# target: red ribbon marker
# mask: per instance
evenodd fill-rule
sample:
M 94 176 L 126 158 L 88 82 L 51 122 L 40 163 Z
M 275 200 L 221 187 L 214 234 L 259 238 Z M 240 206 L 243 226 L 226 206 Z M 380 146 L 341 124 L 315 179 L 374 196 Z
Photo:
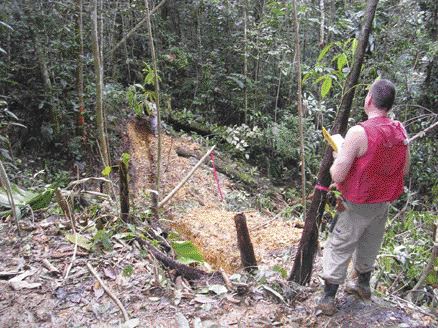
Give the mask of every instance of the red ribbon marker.
M 210 154 L 210 157 L 212 164 L 214 178 L 216 182 L 218 190 L 221 200 L 222 202 L 223 200 L 223 195 L 221 190 L 217 173 L 214 162 L 214 153 L 213 150 Z
M 326 187 L 319 184 L 316 184 L 315 186 L 315 190 L 316 189 L 323 191 L 329 192 L 330 191 L 329 187 Z

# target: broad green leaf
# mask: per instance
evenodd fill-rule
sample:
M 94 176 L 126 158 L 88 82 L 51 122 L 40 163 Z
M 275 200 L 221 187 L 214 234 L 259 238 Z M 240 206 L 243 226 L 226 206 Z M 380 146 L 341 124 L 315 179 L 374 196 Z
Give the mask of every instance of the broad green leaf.
M 324 98 L 329 92 L 332 86 L 332 78 L 330 76 L 326 76 L 323 83 L 322 82 L 321 91 L 321 97 Z
M 202 255 L 199 251 L 191 241 L 174 241 L 171 243 L 176 255 L 178 260 L 185 264 L 193 263 L 198 262 L 196 263 L 204 262 L 204 259 Z
M 121 160 L 127 167 L 130 159 L 131 158 L 129 153 L 123 153 L 121 157 Z
M 339 55 L 337 59 L 337 68 L 340 72 L 342 70 L 344 66 L 348 63 L 347 55 L 344 53 L 343 53 Z
M 307 73 L 305 73 L 302 79 L 302 83 L 304 84 L 311 76 L 313 73 L 313 71 Z
M 16 206 L 26 206 L 31 199 L 38 195 L 38 194 L 22 189 L 17 186 L 12 184 L 11 187 L 11 191 L 14 202 Z M 0 207 L 9 208 L 11 208 L 9 202 L 7 195 L 7 194 L 4 188 L 0 188 Z
M 112 168 L 110 166 L 106 166 L 102 171 L 101 173 L 103 174 L 101 175 L 106 177 L 109 176 L 110 172 L 111 174 Z
M 65 236 L 66 240 L 74 244 L 76 243 L 76 236 L 77 238 L 77 242 L 78 246 L 89 251 L 91 249 L 92 245 L 91 241 L 90 241 L 86 238 L 78 234 L 71 234 L 67 233 Z
M 286 269 L 282 267 L 279 265 L 274 265 L 273 270 L 274 271 L 279 273 L 283 279 L 286 279 L 288 274 Z
M 155 75 L 153 71 L 151 71 L 153 70 L 149 71 L 147 75 L 145 76 L 144 83 L 148 85 L 154 85 L 154 83 Z
M 332 48 L 333 44 L 334 43 L 330 43 L 326 45 L 321 51 L 318 57 L 317 62 L 317 63 L 321 61 L 326 55 L 331 48 Z

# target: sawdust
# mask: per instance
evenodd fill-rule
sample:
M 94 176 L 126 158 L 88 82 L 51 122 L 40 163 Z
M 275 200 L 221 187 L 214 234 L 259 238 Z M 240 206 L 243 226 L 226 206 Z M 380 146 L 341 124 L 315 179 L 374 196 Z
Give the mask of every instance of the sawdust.
M 216 268 L 222 268 L 229 273 L 234 272 L 240 268 L 240 257 L 237 242 L 236 230 L 233 218 L 238 213 L 226 211 L 222 209 L 214 207 L 202 207 L 190 211 L 187 215 L 176 220 L 173 225 L 180 233 L 191 240 L 200 249 L 208 263 Z M 260 229 L 256 229 L 264 219 L 260 213 L 254 211 L 245 213 L 256 257 L 259 264 L 267 264 L 273 251 L 285 249 L 298 242 L 301 235 L 301 229 L 295 227 L 294 222 L 290 221 L 276 220 L 271 222 L 267 227 Z
M 176 194 L 166 206 L 163 217 L 172 217 L 171 227 L 177 230 L 183 237 L 192 241 L 199 249 L 208 263 L 217 269 L 222 268 L 229 273 L 234 272 L 240 268 L 240 258 L 237 242 L 236 232 L 233 218 L 236 213 L 225 209 L 226 204 L 221 202 L 211 168 L 204 164 L 194 174 L 191 178 Z M 268 263 L 274 252 L 297 244 L 301 235 L 301 231 L 292 220 L 275 219 L 264 226 L 260 225 L 272 218 L 255 211 L 249 211 L 245 213 L 257 259 L 260 264 Z M 150 134 L 146 125 L 131 121 L 128 125 L 128 135 L 132 160 L 133 187 L 137 196 L 136 201 L 144 202 L 145 198 L 138 197 L 147 194 L 147 189 L 154 189 L 156 153 L 158 139 Z M 177 155 L 176 149 L 181 146 L 191 151 L 204 151 L 204 147 L 187 137 L 173 137 L 162 133 L 161 187 L 160 199 L 162 199 L 178 184 L 197 162 L 195 158 L 185 158 Z M 239 187 L 224 175 L 219 174 L 220 187 L 225 196 Z

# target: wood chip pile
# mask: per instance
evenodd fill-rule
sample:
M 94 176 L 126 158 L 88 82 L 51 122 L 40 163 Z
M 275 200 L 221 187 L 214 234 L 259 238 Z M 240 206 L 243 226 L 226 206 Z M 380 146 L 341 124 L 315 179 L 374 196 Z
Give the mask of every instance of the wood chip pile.
M 234 272 L 240 268 L 240 257 L 237 245 L 236 231 L 233 218 L 237 212 L 226 211 L 224 203 L 220 201 L 216 184 L 210 167 L 203 165 L 194 174 L 188 182 L 184 185 L 164 208 L 163 218 L 173 217 L 171 224 L 184 238 L 189 239 L 198 247 L 209 264 L 217 269 L 222 268 L 229 273 Z M 272 217 L 253 211 L 245 213 L 256 256 L 259 264 L 268 263 L 272 254 L 279 250 L 284 250 L 298 243 L 302 230 L 296 226 L 296 222 L 292 220 L 275 219 L 264 225 Z M 135 201 L 147 206 L 147 189 L 155 189 L 151 179 L 155 171 L 157 140 L 138 125 L 131 121 L 128 125 L 127 134 L 130 143 L 132 181 Z M 198 161 L 193 158 L 185 158 L 177 156 L 175 149 L 180 146 L 190 150 L 197 151 L 201 150 L 201 146 L 187 137 L 172 137 L 162 133 L 161 187 L 162 185 L 161 199 L 167 195 L 191 169 Z M 225 176 L 219 173 L 220 184 L 224 195 L 238 188 Z

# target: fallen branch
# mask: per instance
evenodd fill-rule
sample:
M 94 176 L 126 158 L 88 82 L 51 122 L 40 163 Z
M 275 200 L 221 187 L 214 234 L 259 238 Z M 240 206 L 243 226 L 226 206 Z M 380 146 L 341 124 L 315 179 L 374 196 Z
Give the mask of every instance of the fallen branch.
M 67 280 L 71 269 L 75 261 L 78 247 L 78 235 L 76 229 L 75 223 L 75 219 L 67 200 L 64 197 L 61 192 L 59 188 L 58 187 L 55 191 L 55 195 L 57 200 L 58 205 L 60 206 L 63 211 L 65 216 L 69 218 L 75 238 L 75 243 L 72 257 L 69 265 L 66 270 L 65 276 L 64 277 L 64 281 L 66 281 Z
M 236 181 L 240 182 L 245 189 L 252 192 L 255 189 L 262 191 L 270 195 L 281 195 L 281 191 L 280 188 L 273 186 L 269 179 L 262 177 L 255 177 L 250 173 L 253 167 L 242 162 L 236 162 L 220 157 L 216 153 L 215 162 L 215 167 L 217 171 Z M 200 160 L 202 153 L 181 147 L 177 147 L 176 150 L 177 155 L 183 157 L 188 158 L 192 157 Z M 211 161 L 209 161 L 207 165 L 212 167 Z
M 72 253 L 73 255 L 73 251 L 67 251 L 69 252 L 61 253 L 57 253 L 50 255 L 50 258 L 57 259 L 66 257 L 71 255 Z M 78 251 L 76 254 L 76 256 L 88 256 L 89 254 L 90 253 Z
M 83 184 L 90 181 L 95 181 L 99 182 L 112 183 L 112 181 L 106 178 L 102 177 L 87 177 L 89 178 L 84 178 L 79 180 L 71 181 L 65 189 L 69 189 L 75 187 L 76 185 Z M 103 194 L 101 195 L 105 195 L 107 194 Z
M 171 199 L 174 195 L 189 179 L 193 174 L 200 166 L 215 148 L 216 146 L 215 144 L 198 162 L 186 176 L 161 202 L 158 203 L 158 208 L 162 207 L 165 204 Z
M 209 277 L 222 279 L 222 276 L 220 272 L 215 272 L 211 274 L 199 269 L 193 268 L 187 265 L 177 262 L 161 252 L 150 243 L 147 241 L 140 238 L 136 238 L 139 244 L 146 248 L 151 254 L 167 268 L 175 270 L 177 274 L 181 276 L 190 281 L 194 281 L 209 278 Z
M 434 268 L 436 259 L 438 256 L 438 224 L 436 224 L 434 228 L 435 228 L 434 233 L 434 243 L 433 245 L 430 259 L 427 265 L 424 269 L 417 283 L 416 284 L 408 294 L 406 298 L 408 301 L 412 301 L 414 292 L 421 292 L 419 289 L 423 284 L 429 274 Z M 416 298 L 415 296 L 414 301 Z
M 69 266 L 68 266 L 64 277 L 64 281 L 66 281 L 67 280 L 72 267 L 76 259 L 76 257 L 78 246 L 78 235 L 76 231 L 74 231 L 75 239 L 75 243 L 73 253 Z
M 129 320 L 129 318 L 128 314 L 126 310 L 121 302 L 102 281 L 98 274 L 91 265 L 90 263 L 87 263 L 87 266 L 91 273 L 95 276 L 99 283 L 105 291 L 110 297 L 117 305 L 120 309 L 124 317 L 125 322 Z
M 116 50 L 127 41 L 127 39 L 131 37 L 135 31 L 139 29 L 143 24 L 147 22 L 149 16 L 153 15 L 166 1 L 167 0 L 163 0 L 151 10 L 149 15 L 147 15 L 130 30 L 110 51 L 110 55 L 112 55 L 115 51 Z
M 16 224 L 18 236 L 20 236 L 21 233 L 15 204 L 12 193 L 10 182 L 5 169 L 1 160 L 0 161 L 0 186 L 2 186 L 5 190 L 11 209 L 12 214 Z
M 44 266 L 48 269 L 50 273 L 58 273 L 58 274 L 60 273 L 58 269 L 51 263 L 46 259 L 43 259 L 42 262 Z
M 408 143 L 410 143 L 417 139 L 417 138 L 421 138 L 423 137 L 428 133 L 432 131 L 437 128 L 438 128 L 438 121 L 436 122 L 427 128 L 425 130 L 421 131 L 412 137 L 408 139 Z

